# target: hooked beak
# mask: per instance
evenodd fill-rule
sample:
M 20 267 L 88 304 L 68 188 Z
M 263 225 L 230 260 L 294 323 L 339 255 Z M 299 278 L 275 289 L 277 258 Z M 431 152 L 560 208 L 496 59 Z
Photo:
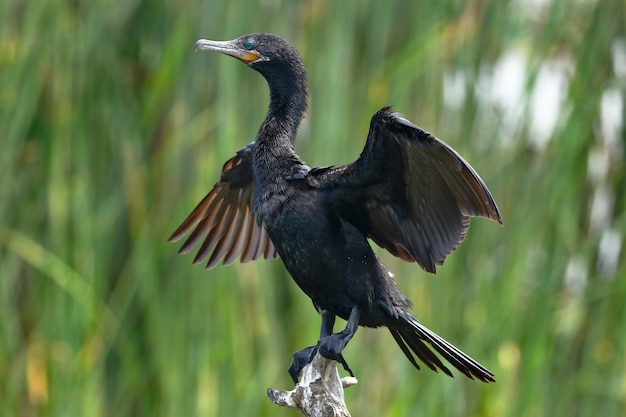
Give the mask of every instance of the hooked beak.
M 246 64 L 250 64 L 259 61 L 264 61 L 268 59 L 254 50 L 248 50 L 241 47 L 234 41 L 216 41 L 201 39 L 195 43 L 195 50 L 207 50 L 222 53 L 234 57 L 238 59 Z

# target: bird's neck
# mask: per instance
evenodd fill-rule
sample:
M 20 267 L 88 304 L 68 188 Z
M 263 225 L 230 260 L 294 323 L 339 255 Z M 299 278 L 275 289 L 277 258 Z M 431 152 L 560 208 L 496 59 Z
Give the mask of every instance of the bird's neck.
M 303 164 L 297 155 L 294 147 L 295 139 L 302 114 L 277 113 L 275 107 L 271 107 L 257 135 L 253 163 L 255 178 L 255 187 L 259 189 L 269 189 L 273 185 L 283 182 L 290 176 L 294 168 Z
M 307 93 L 306 76 L 303 68 L 296 67 L 279 73 L 264 74 L 267 80 L 270 91 L 270 102 L 268 112 L 257 136 L 258 152 L 262 158 L 268 161 L 279 158 L 286 162 L 298 160 L 294 147 L 298 129 L 307 107 Z
M 306 110 L 308 93 L 307 94 L 306 76 L 302 67 L 299 71 L 297 67 L 283 73 L 273 74 L 266 76 L 270 92 L 270 102 L 268 111 L 265 122 L 272 121 L 276 121 L 276 126 L 280 131 L 267 133 L 282 133 L 284 130 L 288 135 L 288 139 L 293 147 L 298 128 Z
M 255 208 L 259 215 L 259 219 L 263 218 L 268 211 L 272 211 L 270 202 L 276 196 L 281 196 L 288 189 L 287 184 L 290 179 L 302 176 L 302 172 L 308 171 L 308 167 L 304 164 L 296 154 L 294 146 L 298 128 L 306 109 L 307 102 L 306 83 L 294 81 L 288 84 L 283 77 L 279 85 L 273 85 L 272 80 L 268 79 L 270 90 L 270 106 L 265 119 L 257 135 L 253 161 L 255 196 Z

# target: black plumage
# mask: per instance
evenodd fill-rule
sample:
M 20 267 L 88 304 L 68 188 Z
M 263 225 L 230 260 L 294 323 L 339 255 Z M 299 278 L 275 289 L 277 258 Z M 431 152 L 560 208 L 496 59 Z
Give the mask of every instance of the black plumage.
M 452 374 L 427 344 L 466 376 L 486 382 L 495 381 L 491 372 L 418 322 L 409 311 L 410 303 L 399 291 L 391 274 L 372 251 L 368 238 L 404 261 L 415 262 L 432 274 L 464 238 L 471 216 L 487 217 L 501 223 L 500 213 L 487 187 L 467 162 L 446 144 L 385 106 L 373 116 L 364 150 L 354 163 L 338 167 L 310 168 L 295 154 L 294 141 L 307 105 L 306 73 L 300 55 L 289 42 L 275 35 L 255 33 L 224 42 L 198 40 L 196 49 L 217 51 L 237 58 L 264 76 L 270 88 L 269 110 L 254 142 L 247 145 L 225 164 L 219 181 L 169 239 L 175 241 L 192 231 L 180 250 L 184 254 L 202 241 L 195 263 L 207 260 L 207 269 L 223 260 L 225 265 L 239 258 L 243 262 L 261 258 L 280 258 L 295 281 L 310 298 L 322 316 L 321 336 L 317 344 L 295 353 L 290 372 L 295 381 L 298 372 L 318 350 L 325 357 L 339 361 L 352 374 L 341 352 L 359 326 L 375 327 L 386 326 L 410 362 L 419 369 L 415 356 L 432 369 Z M 335 315 L 349 321 L 344 331 L 333 333 Z

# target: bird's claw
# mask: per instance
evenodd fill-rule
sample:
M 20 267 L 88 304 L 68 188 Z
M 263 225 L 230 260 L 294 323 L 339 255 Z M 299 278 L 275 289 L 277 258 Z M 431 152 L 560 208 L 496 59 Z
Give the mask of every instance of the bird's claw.
M 324 358 L 336 361 L 342 365 L 345 371 L 349 373 L 351 377 L 355 377 L 354 373 L 353 372 L 349 366 L 341 353 L 330 355 L 323 354 L 321 350 L 320 349 L 320 353 Z
M 316 346 L 310 346 L 295 352 L 291 363 L 288 369 L 289 374 L 296 385 L 298 382 L 298 378 L 304 367 L 310 363 L 318 352 L 326 359 L 333 360 L 341 364 L 345 371 L 349 373 L 351 377 L 355 376 L 342 354 L 342 350 L 347 342 L 341 332 L 327 336 L 321 338 Z
M 292 361 L 288 369 L 289 374 L 294 382 L 294 384 L 298 384 L 298 378 L 300 374 L 304 367 L 310 363 L 315 355 L 318 351 L 318 345 L 314 346 L 310 346 L 295 352 L 294 352 Z
M 332 334 L 321 338 L 318 343 L 317 347 L 320 353 L 324 358 L 336 361 L 342 365 L 345 371 L 349 373 L 352 378 L 354 374 L 344 358 L 342 352 L 348 340 L 342 332 L 336 334 Z

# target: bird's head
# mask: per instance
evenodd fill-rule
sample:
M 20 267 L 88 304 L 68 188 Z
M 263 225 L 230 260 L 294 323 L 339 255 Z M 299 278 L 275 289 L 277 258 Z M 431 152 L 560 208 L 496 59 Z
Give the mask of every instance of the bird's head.
M 269 83 L 273 107 L 278 108 L 285 104 L 294 108 L 299 115 L 303 113 L 306 107 L 306 96 L 307 92 L 306 79 L 306 72 L 300 55 L 294 46 L 288 41 L 276 35 L 267 33 L 251 33 L 229 41 L 215 41 L 203 39 L 198 40 L 195 45 L 195 50 L 205 50 L 217 52 L 234 57 L 241 61 L 264 76 Z
M 227 41 L 215 41 L 203 39 L 198 40 L 195 45 L 195 50 L 205 50 L 219 52 L 236 58 L 249 66 L 265 75 L 268 70 L 280 71 L 280 69 L 298 69 L 303 68 L 301 57 L 295 47 L 288 41 L 276 35 L 267 33 L 253 33 L 245 35 L 233 40 Z

